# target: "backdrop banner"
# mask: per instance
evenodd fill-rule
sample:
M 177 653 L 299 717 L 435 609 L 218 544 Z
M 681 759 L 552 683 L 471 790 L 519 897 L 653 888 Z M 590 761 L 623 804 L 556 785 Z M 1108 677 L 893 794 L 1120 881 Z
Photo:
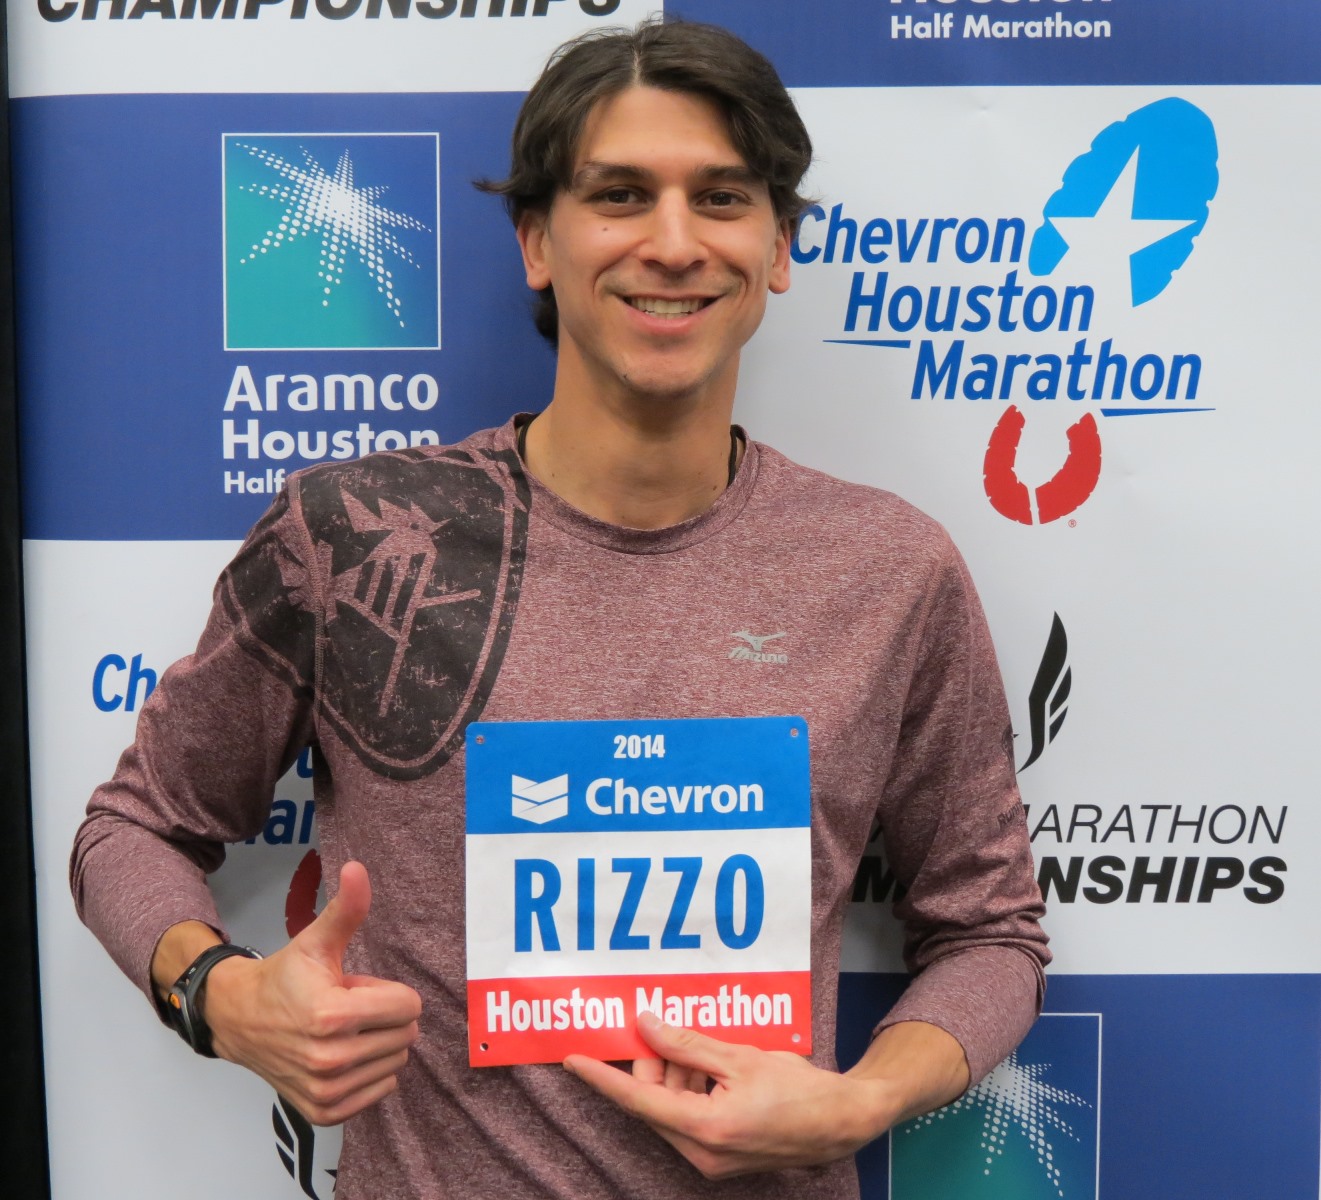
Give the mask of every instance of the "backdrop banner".
M 793 282 L 745 353 L 736 416 L 753 435 L 811 466 L 900 493 L 948 526 L 978 581 L 1011 697 L 1020 780 L 1055 952 L 1046 1013 L 1021 1048 L 953 1106 L 895 1130 L 858 1157 L 867 1200 L 1072 1200 L 1321 1195 L 1321 890 L 1309 695 L 1321 662 L 1312 609 L 1321 500 L 1306 332 L 1320 316 L 1315 198 L 1321 191 L 1321 7 L 1305 0 L 679 0 L 665 14 L 725 24 L 770 55 L 794 93 L 817 145 L 809 208 L 793 241 Z M 293 470 L 380 449 L 448 442 L 546 403 L 555 364 L 533 330 L 519 256 L 502 207 L 470 184 L 501 175 L 520 97 L 553 47 L 578 31 L 637 21 L 660 6 L 648 0 L 40 0 L 9 11 L 31 756 L 52 1187 L 59 1200 L 171 1194 L 329 1200 L 340 1135 L 311 1128 L 254 1076 L 196 1058 L 163 1029 L 74 917 L 66 858 L 88 794 L 109 773 L 161 671 L 195 643 L 216 574 Z M 310 920 L 323 898 L 308 762 L 282 781 L 263 834 L 233 849 L 213 882 L 235 939 L 273 950 Z M 859 869 L 844 947 L 839 1054 L 851 1061 L 904 983 L 893 876 L 878 849 Z

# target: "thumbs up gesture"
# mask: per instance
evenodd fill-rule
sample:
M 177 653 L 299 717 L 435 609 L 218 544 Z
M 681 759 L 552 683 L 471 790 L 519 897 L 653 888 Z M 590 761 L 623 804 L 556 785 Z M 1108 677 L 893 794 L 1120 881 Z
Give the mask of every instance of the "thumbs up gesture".
M 286 946 L 263 961 L 234 957 L 215 965 L 207 979 L 204 1014 L 218 1055 L 255 1071 L 316 1125 L 338 1124 L 392 1092 L 417 1034 L 422 1001 L 416 992 L 405 984 L 343 973 L 344 951 L 369 912 L 371 890 L 366 868 L 352 861 L 342 868 L 339 890 L 320 915 Z

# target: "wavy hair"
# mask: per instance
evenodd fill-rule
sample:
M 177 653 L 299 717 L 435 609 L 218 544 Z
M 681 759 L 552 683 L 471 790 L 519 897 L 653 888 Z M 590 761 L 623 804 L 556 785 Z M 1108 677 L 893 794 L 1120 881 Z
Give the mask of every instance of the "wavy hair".
M 526 212 L 548 213 L 557 193 L 570 186 L 577 150 L 588 117 L 598 104 L 631 87 L 642 86 L 699 96 L 713 102 L 724 118 L 731 141 L 748 167 L 767 185 L 775 214 L 794 228 L 810 200 L 798 191 L 812 158 L 811 140 L 794 104 L 770 61 L 726 29 L 694 22 L 650 20 L 632 29 L 597 29 L 568 42 L 557 50 L 524 100 L 513 131 L 510 172 L 504 180 L 477 180 L 478 189 L 501 196 L 516 227 Z M 558 314 L 553 291 L 549 286 L 540 293 L 534 309 L 536 328 L 553 346 L 557 342 Z

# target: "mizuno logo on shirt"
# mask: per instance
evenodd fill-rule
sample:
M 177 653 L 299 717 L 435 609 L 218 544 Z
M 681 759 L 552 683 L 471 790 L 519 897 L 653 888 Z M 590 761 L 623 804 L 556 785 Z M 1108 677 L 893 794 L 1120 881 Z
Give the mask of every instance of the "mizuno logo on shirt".
M 755 635 L 747 631 L 740 631 L 729 635 L 748 644 L 734 647 L 728 654 L 729 660 L 779 664 L 788 664 L 788 654 L 783 652 L 767 651 L 764 648 L 767 643 L 786 636 L 784 632 L 760 635 Z

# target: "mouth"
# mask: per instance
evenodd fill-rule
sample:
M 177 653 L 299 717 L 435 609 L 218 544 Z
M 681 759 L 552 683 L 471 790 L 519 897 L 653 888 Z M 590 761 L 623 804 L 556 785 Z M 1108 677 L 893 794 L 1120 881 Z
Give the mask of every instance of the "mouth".
M 647 296 L 627 297 L 627 303 L 639 311 L 651 316 L 666 318 L 674 318 L 692 315 L 714 302 L 712 298 L 695 297 L 676 299 Z

